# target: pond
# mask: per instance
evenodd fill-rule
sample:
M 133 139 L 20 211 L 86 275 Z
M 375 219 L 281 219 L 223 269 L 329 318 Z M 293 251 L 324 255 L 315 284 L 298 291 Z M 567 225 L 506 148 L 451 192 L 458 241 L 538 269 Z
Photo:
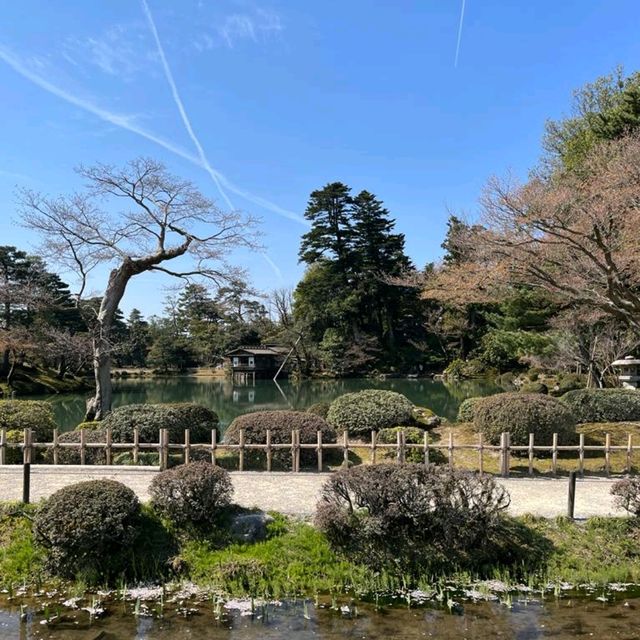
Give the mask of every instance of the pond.
M 254 615 L 242 615 L 237 611 L 216 610 L 211 604 L 198 606 L 186 603 L 176 610 L 119 602 L 108 609 L 104 618 L 91 620 L 89 614 L 83 610 L 55 612 L 0 604 L 0 635 L 3 639 L 62 640 L 205 640 L 309 640 L 313 639 L 334 640 L 349 638 L 371 640 L 394 638 L 409 640 L 426 638 L 487 640 L 498 638 L 524 640 L 543 638 L 567 639 L 580 637 L 632 639 L 640 637 L 640 599 L 619 596 L 605 603 L 583 597 L 541 601 L 531 597 L 516 598 L 505 603 L 484 601 L 463 603 L 454 614 L 443 608 L 410 608 L 398 606 L 377 611 L 371 606 L 349 607 L 346 612 L 325 607 L 316 607 L 312 601 L 287 602 L 256 609 Z
M 306 380 L 299 383 L 282 381 L 277 384 L 270 380 L 257 380 L 254 386 L 238 386 L 223 377 L 182 377 L 143 379 L 119 379 L 114 381 L 114 406 L 136 403 L 157 403 L 194 402 L 210 407 L 218 414 L 223 426 L 229 424 L 236 416 L 255 410 L 291 409 L 302 410 L 317 402 L 328 402 L 345 393 L 371 388 L 392 390 L 404 394 L 416 405 L 428 407 L 437 414 L 450 420 L 455 419 L 460 403 L 468 397 L 494 394 L 501 389 L 488 380 L 474 380 L 458 382 L 446 382 L 427 379 L 389 379 L 385 380 L 359 379 Z M 87 393 L 75 393 L 52 396 L 37 396 L 53 403 L 56 420 L 63 430 L 73 429 L 83 418 Z

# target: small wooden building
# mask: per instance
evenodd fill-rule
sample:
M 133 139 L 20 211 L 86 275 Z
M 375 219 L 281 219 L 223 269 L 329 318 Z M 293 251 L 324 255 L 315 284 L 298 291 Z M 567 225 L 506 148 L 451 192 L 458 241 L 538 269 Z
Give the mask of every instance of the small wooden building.
M 255 379 L 268 379 L 273 378 L 287 355 L 290 348 L 273 345 L 262 345 L 258 346 L 241 346 L 224 354 L 232 375 L 233 382 L 245 384 L 251 382 L 255 383 Z

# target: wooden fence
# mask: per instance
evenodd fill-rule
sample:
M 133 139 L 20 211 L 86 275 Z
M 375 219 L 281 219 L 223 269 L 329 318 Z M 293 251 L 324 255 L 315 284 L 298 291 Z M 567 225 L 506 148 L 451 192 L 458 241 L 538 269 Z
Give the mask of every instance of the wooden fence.
M 316 470 L 325 471 L 323 453 L 333 451 L 341 451 L 343 464 L 349 464 L 349 454 L 355 450 L 359 453 L 367 452 L 369 463 L 379 462 L 378 452 L 393 451 L 398 462 L 405 462 L 410 451 L 421 452 L 420 460 L 428 465 L 435 452 L 444 452 L 448 465 L 455 468 L 456 452 L 465 451 L 475 452 L 477 456 L 475 468 L 479 473 L 486 473 L 485 465 L 488 454 L 498 459 L 499 474 L 507 478 L 512 471 L 512 454 L 518 454 L 519 468 L 526 462 L 528 475 L 533 475 L 536 452 L 550 456 L 552 473 L 557 475 L 559 454 L 566 452 L 577 453 L 577 471 L 583 476 L 585 472 L 585 455 L 589 452 L 601 452 L 604 458 L 604 471 L 608 477 L 611 472 L 611 454 L 617 452 L 624 453 L 624 472 L 631 474 L 634 452 L 640 450 L 640 445 L 634 445 L 629 433 L 626 445 L 612 445 L 610 434 L 606 434 L 605 443 L 600 445 L 585 444 L 585 434 L 579 434 L 579 445 L 558 445 L 558 434 L 553 434 L 552 445 L 535 445 L 534 434 L 529 434 L 528 445 L 512 446 L 509 432 L 502 433 L 499 445 L 486 444 L 480 434 L 476 443 L 455 443 L 453 430 L 449 432 L 447 442 L 431 442 L 429 433 L 425 431 L 422 443 L 406 442 L 406 431 L 399 429 L 395 443 L 378 442 L 377 432 L 373 431 L 369 442 L 350 440 L 346 430 L 336 443 L 323 442 L 322 432 L 318 430 L 316 443 L 301 443 L 299 430 L 292 430 L 290 443 L 272 443 L 272 431 L 267 431 L 265 444 L 246 444 L 244 431 L 240 430 L 238 444 L 218 442 L 216 430 L 212 430 L 210 443 L 191 443 L 189 429 L 185 430 L 183 443 L 169 442 L 168 429 L 161 429 L 158 442 L 151 443 L 141 442 L 138 429 L 133 430 L 133 442 L 113 442 L 111 430 L 107 428 L 105 442 L 86 442 L 86 431 L 80 430 L 80 442 L 60 442 L 58 429 L 54 430 L 53 441 L 44 443 L 33 441 L 31 429 L 25 429 L 20 442 L 7 440 L 7 429 L 0 429 L 0 465 L 7 465 L 7 451 L 14 449 L 21 451 L 23 463 L 35 462 L 34 452 L 51 450 L 50 461 L 55 465 L 60 464 L 59 455 L 62 450 L 78 450 L 81 465 L 87 464 L 87 451 L 100 449 L 104 450 L 106 465 L 112 465 L 114 454 L 123 451 L 130 452 L 132 464 L 139 464 L 141 452 L 157 452 L 160 468 L 168 468 L 170 453 L 178 453 L 185 463 L 191 461 L 194 451 L 205 451 L 212 464 L 219 464 L 221 452 L 237 452 L 237 471 L 246 471 L 245 456 L 250 451 L 260 451 L 265 453 L 265 471 L 272 472 L 274 451 L 290 450 L 291 472 L 300 472 L 301 451 L 315 451 Z

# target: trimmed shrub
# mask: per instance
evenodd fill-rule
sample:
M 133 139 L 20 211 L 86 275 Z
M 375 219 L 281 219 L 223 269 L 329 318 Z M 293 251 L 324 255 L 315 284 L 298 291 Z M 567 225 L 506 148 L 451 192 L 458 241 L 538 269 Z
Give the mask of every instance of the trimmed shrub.
M 81 454 L 79 448 L 59 448 L 58 453 L 58 464 L 81 464 Z M 100 465 L 106 464 L 106 453 L 104 448 L 87 447 L 85 453 L 85 464 Z M 93 429 L 85 429 L 85 443 L 106 443 L 106 431 Z M 79 443 L 81 440 L 81 430 L 74 430 L 76 431 L 67 432 L 60 434 L 58 439 L 59 443 Z M 45 462 L 52 464 L 54 458 L 52 449 L 46 449 L 44 456 Z
M 222 509 L 230 504 L 233 489 L 228 471 L 206 462 L 194 462 L 164 471 L 154 477 L 150 487 L 151 503 L 153 508 L 159 515 L 168 519 L 178 527 L 191 527 L 202 529 L 215 523 L 219 519 Z
M 633 477 L 618 481 L 611 487 L 611 494 L 615 497 L 614 502 L 617 507 L 625 510 L 631 515 L 640 519 L 640 477 Z
M 404 395 L 391 391 L 371 389 L 342 395 L 332 402 L 327 417 L 328 423 L 338 431 L 346 430 L 353 435 L 369 436 L 371 431 L 397 426 L 412 424 L 414 406 Z
M 572 410 L 576 416 L 578 422 L 607 422 L 640 421 L 640 392 L 635 390 L 615 388 L 617 389 L 584 389 L 569 391 L 559 399 Z
M 50 403 L 45 401 L 23 400 L 0 400 L 0 428 L 5 428 L 9 431 L 21 431 L 26 428 L 31 428 L 34 441 L 39 442 L 51 442 L 53 435 L 53 431 L 56 427 L 52 408 Z
M 478 403 L 484 399 L 483 397 L 472 397 L 470 398 L 464 399 L 460 405 L 457 416 L 457 422 L 464 423 L 473 422 L 474 418 L 475 409 Z
M 405 431 L 405 443 L 412 444 L 423 445 L 425 430 L 415 427 L 395 427 L 379 430 L 377 437 L 377 442 L 383 444 L 396 444 L 399 431 Z M 407 462 L 424 463 L 424 448 L 408 448 L 405 453 L 405 458 Z M 444 461 L 444 456 L 440 450 L 434 449 L 429 449 L 429 459 L 431 463 L 437 464 Z M 397 457 L 397 449 L 383 449 L 382 457 L 388 459 Z
M 306 410 L 306 412 L 319 416 L 326 420 L 328 412 L 330 407 L 330 403 L 326 402 L 320 402 L 310 405 Z
M 558 389 L 554 392 L 560 396 L 570 391 L 586 388 L 586 377 L 584 374 L 566 373 L 558 375 Z
M 474 425 L 491 444 L 499 444 L 501 432 L 509 432 L 511 436 L 511 444 L 519 446 L 528 444 L 529 434 L 533 433 L 537 444 L 550 445 L 552 441 L 552 434 L 557 432 L 559 444 L 571 444 L 575 437 L 576 420 L 568 406 L 556 398 L 539 394 L 532 394 L 517 392 L 512 392 L 489 396 L 476 404 L 474 414 Z
M 351 558 L 378 569 L 387 566 L 400 567 L 404 570 L 437 570 L 447 565 L 462 564 L 483 547 L 496 528 L 504 511 L 509 504 L 509 494 L 489 476 L 481 476 L 446 468 L 412 464 L 379 464 L 359 466 L 336 472 L 324 485 L 321 499 L 317 507 L 315 522 L 334 548 L 344 552 Z
M 191 443 L 210 442 L 212 428 L 218 429 L 218 416 L 208 408 L 190 403 L 177 403 L 175 404 L 135 404 L 122 406 L 115 409 L 102 421 L 102 428 L 106 429 L 111 426 L 113 442 L 133 442 L 134 429 L 138 427 L 140 442 L 147 443 L 159 442 L 159 429 L 167 428 L 170 442 L 183 442 L 185 429 L 190 429 Z
M 131 556 L 131 546 L 136 537 L 141 520 L 141 509 L 138 499 L 133 491 L 119 482 L 103 479 L 83 482 L 60 489 L 49 498 L 35 516 L 34 525 L 37 541 L 47 549 L 47 560 L 50 570 L 56 575 L 66 578 L 80 577 L 91 583 L 112 580 L 127 570 Z
M 526 382 L 520 386 L 519 391 L 523 393 L 527 393 L 548 394 L 548 388 L 545 384 L 538 382 Z
M 292 430 L 300 430 L 300 444 L 311 444 L 317 442 L 317 432 L 322 431 L 323 443 L 336 443 L 336 432 L 324 419 L 319 416 L 307 412 L 283 410 L 262 411 L 245 414 L 234 419 L 225 432 L 224 438 L 226 443 L 239 444 L 240 429 L 244 430 L 245 444 L 266 444 L 266 431 L 271 430 L 271 444 L 291 444 Z M 287 468 L 291 468 L 292 458 L 290 449 L 274 449 L 273 454 L 273 461 Z M 316 451 L 302 449 L 300 453 L 301 464 L 308 465 L 314 464 L 317 459 Z M 264 454 L 256 452 L 247 452 L 248 459 L 257 463 L 265 458 Z

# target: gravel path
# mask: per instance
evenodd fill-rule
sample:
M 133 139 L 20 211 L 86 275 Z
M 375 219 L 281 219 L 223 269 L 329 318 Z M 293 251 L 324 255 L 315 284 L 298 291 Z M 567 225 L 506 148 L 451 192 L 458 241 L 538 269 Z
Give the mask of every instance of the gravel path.
M 293 515 L 306 516 L 312 515 L 320 495 L 322 484 L 331 475 L 326 473 L 298 473 L 232 472 L 231 476 L 235 490 L 234 501 L 246 507 L 256 507 L 266 510 L 274 510 Z M 149 499 L 148 488 L 152 479 L 158 472 L 157 468 L 142 467 L 66 466 L 33 465 L 31 480 L 31 498 L 33 502 L 49 495 L 63 486 L 84 480 L 106 478 L 117 480 L 132 488 L 143 502 Z M 510 512 L 515 515 L 528 513 L 549 518 L 567 514 L 568 479 L 526 478 L 501 479 L 497 481 L 504 485 L 511 495 Z M 614 508 L 610 490 L 613 480 L 594 478 L 577 481 L 575 515 L 579 519 L 594 516 L 623 515 Z M 22 466 L 0 466 L 0 501 L 20 500 L 22 496 Z

